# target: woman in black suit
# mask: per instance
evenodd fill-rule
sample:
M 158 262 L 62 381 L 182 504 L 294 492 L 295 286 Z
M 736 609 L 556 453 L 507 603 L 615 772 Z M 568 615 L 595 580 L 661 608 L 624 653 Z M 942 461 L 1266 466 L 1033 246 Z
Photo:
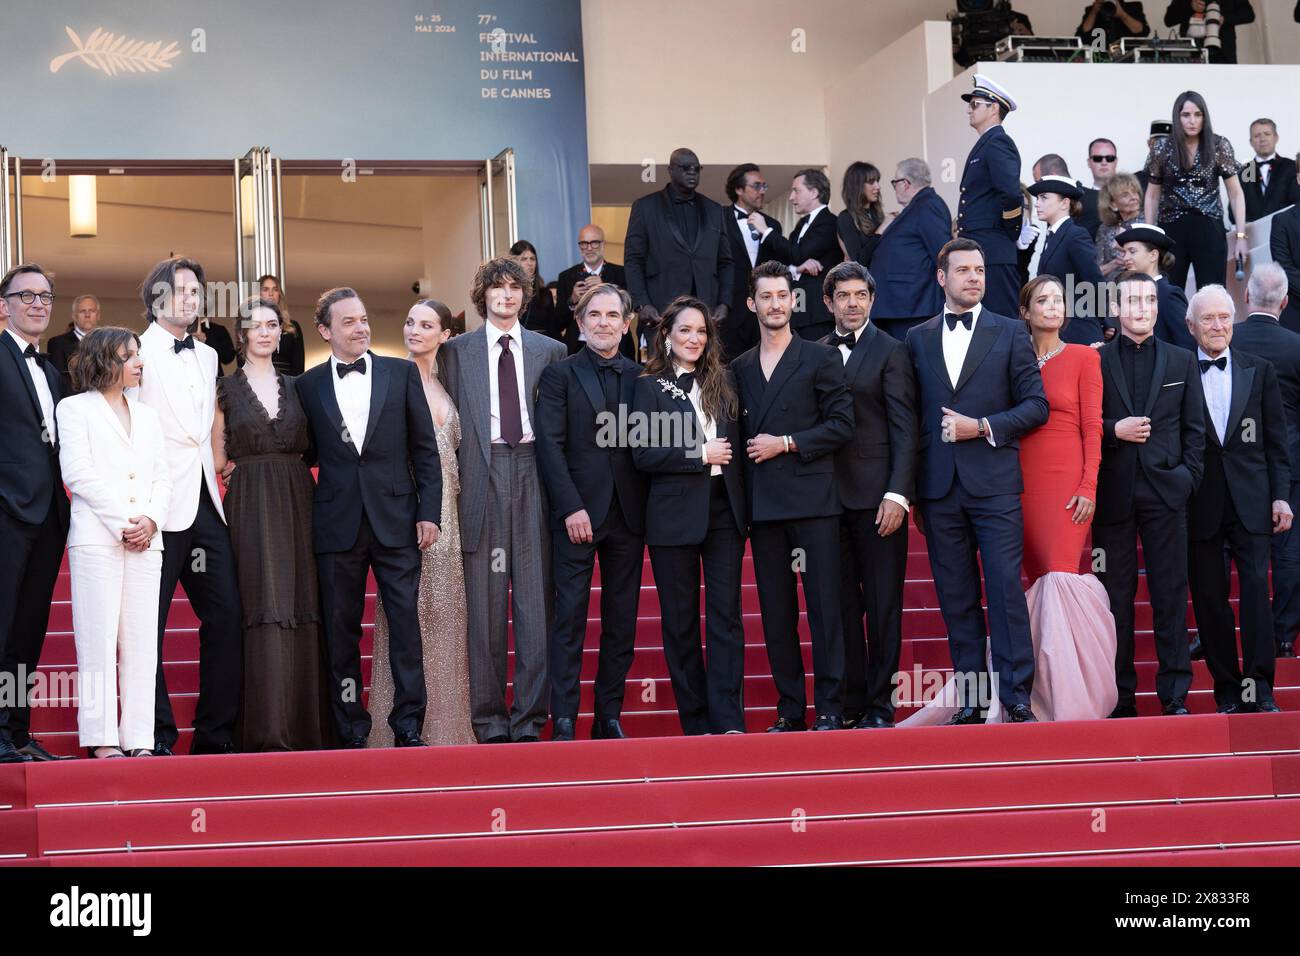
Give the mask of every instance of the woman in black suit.
M 842 182 L 842 199 L 846 208 L 837 215 L 837 233 L 846 258 L 869 267 L 874 250 L 880 241 L 885 217 L 881 200 L 881 174 L 878 168 L 869 162 L 856 161 L 846 169 Z
M 664 649 L 684 735 L 743 733 L 745 728 L 743 701 L 744 641 L 740 594 L 746 524 L 737 391 L 725 364 L 715 323 L 703 301 L 682 295 L 665 309 L 633 398 L 634 422 L 647 422 L 650 440 L 640 442 L 631 450 L 636 467 L 650 476 L 645 536 L 660 600 Z M 701 566 L 705 593 L 707 671 L 702 657 L 699 623 L 699 595 Z
M 557 312 L 551 290 L 541 276 L 537 251 L 534 245 L 526 240 L 519 240 L 510 247 L 510 255 L 520 263 L 534 283 L 531 297 L 520 312 L 519 319 L 525 328 L 562 341 L 562 329 L 558 327 Z

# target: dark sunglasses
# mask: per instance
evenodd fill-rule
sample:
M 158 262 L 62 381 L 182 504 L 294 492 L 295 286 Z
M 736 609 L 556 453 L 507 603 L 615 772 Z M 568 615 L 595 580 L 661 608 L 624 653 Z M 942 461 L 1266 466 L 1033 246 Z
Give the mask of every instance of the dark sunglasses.
M 1090 157 L 1091 161 L 1100 163 L 1101 162 L 1112 163 L 1116 161 L 1117 157 L 1114 153 L 1107 155 L 1093 155 Z

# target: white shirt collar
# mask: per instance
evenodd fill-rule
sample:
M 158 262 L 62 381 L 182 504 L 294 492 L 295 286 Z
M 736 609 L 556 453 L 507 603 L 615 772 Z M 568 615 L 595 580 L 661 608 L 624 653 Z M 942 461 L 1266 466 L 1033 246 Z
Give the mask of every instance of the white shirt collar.
M 868 321 L 863 323 L 864 324 L 850 334 L 853 334 L 855 343 L 859 341 L 866 328 L 869 323 L 869 318 Z M 837 326 L 834 330 L 834 334 L 839 335 L 838 328 Z
M 502 336 L 509 334 L 512 339 L 512 345 L 522 347 L 522 328 L 517 318 L 511 327 L 504 331 L 500 329 L 490 319 L 485 322 L 487 341 L 489 349 L 495 345 Z
M 75 336 L 78 341 L 82 340 L 88 333 L 83 332 L 78 328 L 74 324 L 73 331 Z
M 1055 233 L 1060 230 L 1063 226 L 1070 218 L 1068 215 L 1064 215 L 1057 222 L 1049 226 L 1048 229 L 1049 233 Z
M 331 352 L 330 359 L 332 370 L 336 369 L 340 364 L 349 364 L 347 363 L 341 363 L 337 356 Z M 371 365 L 373 360 L 372 359 L 371 352 L 369 350 L 360 358 L 365 358 L 367 361 L 367 367 Z
M 809 215 L 808 219 L 809 225 L 818 216 L 821 211 L 827 209 L 828 205 L 818 205 Z
M 1275 152 L 1267 157 L 1256 155 L 1255 160 L 1256 163 L 1263 162 L 1269 162 L 1277 160 L 1277 153 Z
M 19 348 L 20 352 L 25 351 L 29 344 L 24 338 L 15 331 L 12 325 L 8 325 L 4 331 L 11 336 Z
M 582 264 L 583 269 L 586 274 L 599 276 L 603 270 L 605 263 L 603 259 L 600 262 L 598 267 L 594 271 L 587 265 L 585 261 Z

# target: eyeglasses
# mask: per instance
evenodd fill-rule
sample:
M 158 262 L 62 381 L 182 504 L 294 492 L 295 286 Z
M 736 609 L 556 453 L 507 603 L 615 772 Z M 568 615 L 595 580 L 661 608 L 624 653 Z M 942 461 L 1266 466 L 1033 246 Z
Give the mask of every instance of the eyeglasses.
M 686 173 L 694 173 L 698 174 L 702 168 L 700 165 L 687 165 L 674 163 L 670 166 Z
M 46 292 L 38 293 L 29 291 L 7 293 L 6 298 L 13 297 L 18 297 L 24 305 L 31 305 L 38 297 L 43 305 L 50 306 L 56 297 L 52 292 Z
M 905 183 L 909 183 L 911 179 L 904 177 L 900 178 L 892 179 L 890 181 L 891 186 L 896 187 L 900 184 Z
M 752 189 L 758 192 L 766 192 L 770 186 L 765 182 L 750 182 L 743 188 Z
M 1092 155 L 1090 158 L 1092 162 L 1099 163 L 1105 162 L 1106 163 L 1114 163 L 1118 157 L 1114 154 L 1108 155 Z
M 578 240 L 579 247 L 584 248 L 594 248 L 603 244 L 605 240 Z

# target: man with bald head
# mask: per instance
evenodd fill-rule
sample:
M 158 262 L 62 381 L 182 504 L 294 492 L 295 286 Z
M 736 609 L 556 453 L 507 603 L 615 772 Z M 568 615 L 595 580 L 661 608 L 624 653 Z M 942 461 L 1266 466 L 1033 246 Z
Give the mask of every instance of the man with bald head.
M 587 291 L 601 284 L 611 284 L 623 289 L 628 288 L 624 266 L 605 261 L 605 233 L 597 224 L 589 223 L 579 231 L 577 242 L 580 259 L 578 263 L 562 271 L 557 278 L 557 307 L 562 313 L 563 339 L 570 355 L 575 354 L 585 346 L 585 336 L 574 315 L 575 305 Z M 623 336 L 619 351 L 627 357 L 636 359 L 636 351 L 633 337 L 630 331 Z
M 1289 505 L 1290 471 L 1285 413 L 1275 369 L 1268 360 L 1234 348 L 1235 305 L 1223 286 L 1211 284 L 1200 288 L 1190 302 L 1186 320 L 1196 343 L 1206 425 L 1204 473 L 1188 505 L 1190 591 L 1206 662 L 1213 679 L 1215 702 L 1220 713 L 1278 711 L 1273 695 L 1275 650 L 1268 577 L 1271 536 L 1289 531 L 1294 516 Z M 1226 548 L 1238 574 L 1241 651 L 1239 665 L 1235 623 L 1229 598 L 1231 582 L 1223 560 Z

